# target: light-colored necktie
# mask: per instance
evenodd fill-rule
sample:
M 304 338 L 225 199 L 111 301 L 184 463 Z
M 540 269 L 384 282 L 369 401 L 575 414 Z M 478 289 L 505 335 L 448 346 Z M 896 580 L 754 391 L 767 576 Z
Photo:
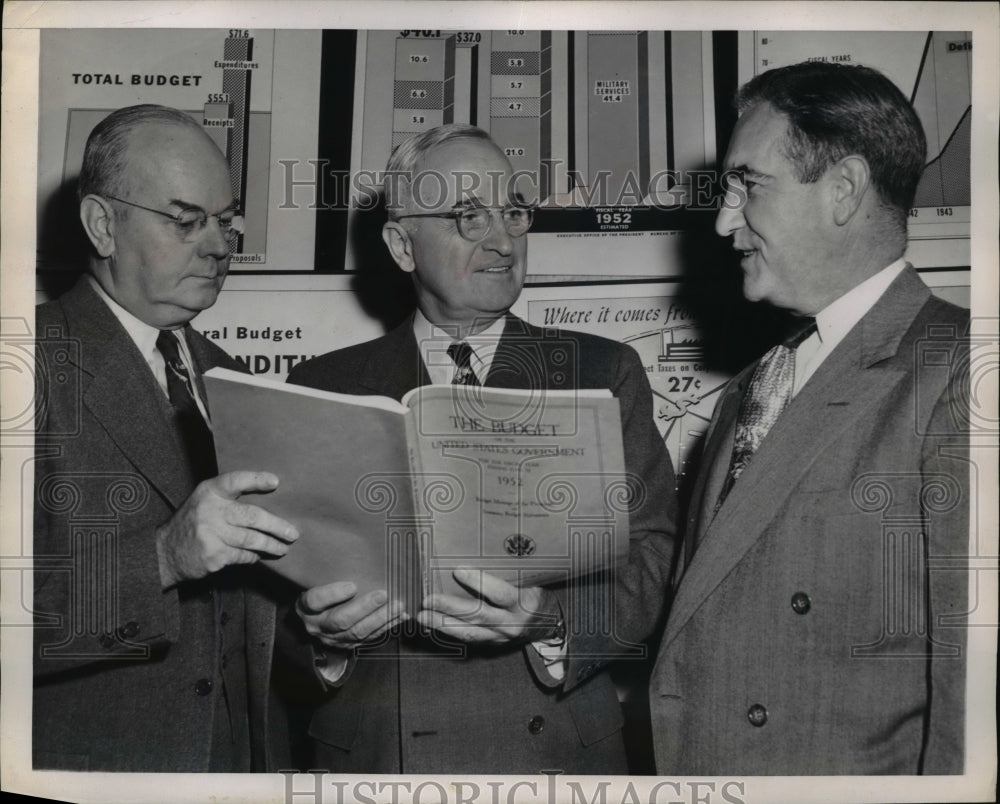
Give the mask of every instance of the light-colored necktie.
M 480 386 L 480 383 L 471 366 L 472 349 L 465 341 L 450 344 L 447 349 L 448 354 L 456 365 L 456 369 L 451 383 L 455 385 Z
M 716 511 L 720 507 L 735 483 L 784 409 L 791 402 L 795 373 L 795 349 L 816 330 L 815 319 L 803 319 L 793 335 L 780 344 L 774 347 L 762 358 L 754 372 L 742 400 L 737 420 L 734 445 L 729 470 L 716 506 Z

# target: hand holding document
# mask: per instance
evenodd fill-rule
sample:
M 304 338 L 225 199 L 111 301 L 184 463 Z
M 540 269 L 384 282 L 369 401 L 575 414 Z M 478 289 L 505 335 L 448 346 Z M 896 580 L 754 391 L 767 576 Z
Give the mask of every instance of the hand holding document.
M 252 464 L 280 476 L 280 488 L 253 501 L 295 525 L 301 535 L 285 556 L 264 563 L 306 589 L 349 580 L 356 588 L 354 603 L 338 614 L 346 642 L 366 639 L 400 614 L 378 611 L 368 593 L 386 591 L 386 604 L 399 599 L 412 617 L 418 613 L 426 596 L 438 593 L 470 598 L 470 588 L 454 578 L 456 568 L 474 568 L 516 587 L 544 586 L 607 567 L 627 557 L 629 524 L 620 418 L 617 400 L 607 390 L 550 392 L 445 385 L 416 388 L 399 403 L 387 398 L 335 394 L 217 369 L 205 374 L 220 470 Z
M 462 642 L 499 645 L 534 641 L 551 637 L 560 619 L 559 603 L 554 593 L 542 587 L 517 587 L 487 573 L 472 569 L 458 569 L 454 571 L 454 578 L 475 597 L 471 598 L 445 594 L 431 594 L 424 600 L 424 609 L 417 615 L 421 624 Z
M 357 596 L 357 585 L 349 581 L 340 581 L 308 589 L 298 598 L 296 610 L 308 633 L 327 647 L 343 650 L 350 650 L 368 643 L 376 642 L 395 625 L 409 618 L 401 600 L 389 600 L 386 590 L 376 590 Z

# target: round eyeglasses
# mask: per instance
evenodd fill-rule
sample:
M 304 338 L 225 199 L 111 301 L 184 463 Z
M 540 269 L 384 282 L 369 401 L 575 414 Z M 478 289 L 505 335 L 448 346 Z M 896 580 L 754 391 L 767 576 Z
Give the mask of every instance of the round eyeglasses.
M 105 195 L 108 199 L 165 217 L 173 223 L 182 241 L 189 243 L 198 240 L 204 231 L 210 218 L 216 218 L 222 236 L 228 241 L 232 241 L 245 232 L 245 220 L 241 212 L 235 209 L 228 209 L 216 214 L 207 214 L 204 210 L 197 208 L 186 209 L 177 214 L 173 214 L 151 208 L 113 196 Z
M 450 218 L 454 220 L 459 233 L 463 238 L 472 242 L 480 242 L 490 233 L 494 211 L 499 212 L 502 223 L 507 234 L 512 237 L 520 237 L 530 229 L 533 219 L 533 208 L 513 206 L 501 208 L 494 208 L 479 206 L 457 208 L 448 212 L 399 215 L 396 219 L 409 218 Z

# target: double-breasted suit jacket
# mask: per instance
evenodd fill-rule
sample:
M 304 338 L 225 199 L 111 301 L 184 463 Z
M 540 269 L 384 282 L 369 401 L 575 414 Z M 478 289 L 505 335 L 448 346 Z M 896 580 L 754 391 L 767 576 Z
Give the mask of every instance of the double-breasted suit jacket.
M 805 383 L 775 424 L 717 512 L 716 503 L 729 463 L 740 402 L 754 365 L 733 379 L 722 394 L 707 434 L 702 471 L 695 488 L 683 551 L 686 561 L 669 614 L 650 688 L 657 773 L 687 775 L 957 773 L 962 771 L 965 649 L 969 492 L 968 442 L 961 389 L 968 312 L 935 298 L 909 266 Z
M 397 773 L 532 773 L 551 768 L 571 773 L 626 773 L 622 712 L 608 674 L 597 672 L 616 651 L 621 652 L 648 635 L 661 617 L 672 565 L 675 532 L 674 477 L 668 454 L 653 422 L 650 388 L 635 351 L 614 341 L 566 331 L 541 330 L 509 315 L 485 385 L 512 388 L 609 388 L 620 402 L 627 471 L 636 482 L 639 503 L 630 513 L 630 560 L 614 584 L 584 583 L 574 610 L 614 603 L 614 629 L 576 629 L 570 621 L 565 682 L 549 679 L 533 647 L 466 648 L 464 658 L 447 658 L 427 640 L 392 638 L 372 656 L 359 658 L 349 679 L 329 696 L 312 717 L 310 729 L 317 751 L 314 766 L 336 772 Z M 430 382 L 416 342 L 411 318 L 382 338 L 301 363 L 289 376 L 291 382 L 339 392 L 387 395 L 398 399 L 413 388 Z
M 34 576 L 35 638 L 33 716 L 33 756 L 35 768 L 134 771 L 209 771 L 213 719 L 221 702 L 218 653 L 219 618 L 228 618 L 207 584 L 183 583 L 165 592 L 161 587 L 154 533 L 188 498 L 202 473 L 187 463 L 169 402 L 139 350 L 85 277 L 65 296 L 37 308 L 37 393 L 34 528 L 35 569 Z M 228 594 L 242 594 L 241 621 L 226 626 L 246 642 L 249 715 L 255 768 L 264 768 L 267 696 L 274 629 L 274 604 L 253 590 L 234 585 Z M 240 367 L 223 352 L 188 327 L 184 329 L 198 377 L 211 366 Z

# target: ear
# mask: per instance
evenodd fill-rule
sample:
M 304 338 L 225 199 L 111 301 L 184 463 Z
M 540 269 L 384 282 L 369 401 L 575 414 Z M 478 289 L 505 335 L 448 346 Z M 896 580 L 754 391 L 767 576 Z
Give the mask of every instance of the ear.
M 416 269 L 412 251 L 412 243 L 409 234 L 403 226 L 397 222 L 391 221 L 384 224 L 382 231 L 382 237 L 394 260 L 403 271 L 412 272 Z
M 84 230 L 99 256 L 105 259 L 115 251 L 115 217 L 109 201 L 97 195 L 89 194 L 82 199 L 80 205 L 80 217 Z
M 836 224 L 842 226 L 849 222 L 861 206 L 869 188 L 871 180 L 871 173 L 867 161 L 858 154 L 844 157 L 831 167 L 829 175 L 832 181 L 833 199 L 833 213 Z

